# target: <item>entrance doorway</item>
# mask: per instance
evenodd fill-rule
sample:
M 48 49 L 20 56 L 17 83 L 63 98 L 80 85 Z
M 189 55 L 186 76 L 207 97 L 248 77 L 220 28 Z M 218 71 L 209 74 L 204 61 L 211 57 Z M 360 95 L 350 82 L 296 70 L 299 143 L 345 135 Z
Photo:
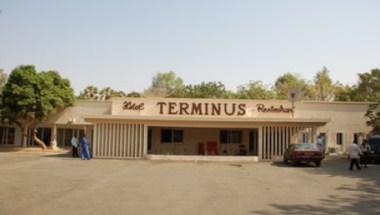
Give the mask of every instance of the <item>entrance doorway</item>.
M 252 155 L 258 156 L 258 130 L 257 128 L 252 130 L 249 133 L 249 154 Z

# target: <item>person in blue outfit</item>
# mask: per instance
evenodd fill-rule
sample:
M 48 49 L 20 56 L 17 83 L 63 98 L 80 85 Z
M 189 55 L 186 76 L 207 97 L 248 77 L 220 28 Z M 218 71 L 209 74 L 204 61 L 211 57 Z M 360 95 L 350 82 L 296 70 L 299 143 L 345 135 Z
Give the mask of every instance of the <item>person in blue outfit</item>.
M 83 161 L 85 159 L 90 160 L 90 158 L 89 145 L 88 140 L 85 134 L 81 137 L 80 141 L 81 147 L 81 157 Z

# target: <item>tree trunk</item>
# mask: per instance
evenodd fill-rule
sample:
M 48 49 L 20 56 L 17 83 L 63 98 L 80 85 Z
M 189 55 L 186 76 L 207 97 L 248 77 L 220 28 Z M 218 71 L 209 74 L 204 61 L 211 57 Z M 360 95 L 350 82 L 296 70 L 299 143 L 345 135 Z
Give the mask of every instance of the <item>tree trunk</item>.
M 37 137 L 37 130 L 34 130 L 32 135 L 34 142 L 38 144 L 43 150 L 46 150 L 47 148 L 45 143 Z
M 28 128 L 25 124 L 23 127 L 22 125 L 22 147 L 27 147 L 27 134 Z

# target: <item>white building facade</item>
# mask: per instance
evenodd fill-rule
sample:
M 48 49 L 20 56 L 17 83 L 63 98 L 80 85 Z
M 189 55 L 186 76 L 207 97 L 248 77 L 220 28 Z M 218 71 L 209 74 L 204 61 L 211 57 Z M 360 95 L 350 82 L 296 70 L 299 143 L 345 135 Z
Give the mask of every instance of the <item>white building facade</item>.
M 355 140 L 360 141 L 371 130 L 366 124 L 365 113 L 370 103 L 344 102 L 325 102 L 303 101 L 295 103 L 294 107 L 287 100 L 245 100 L 223 99 L 190 99 L 168 98 L 116 98 L 109 101 L 77 101 L 74 106 L 57 113 L 37 125 L 38 131 L 38 136 L 52 147 L 69 147 L 71 135 L 82 136 L 85 132 L 90 139 L 93 156 L 100 158 L 117 158 L 140 159 L 155 155 L 166 156 L 176 155 L 189 156 L 242 156 L 253 157 L 259 160 L 267 160 L 281 157 L 289 144 L 306 142 L 315 144 L 318 137 L 322 139 L 327 151 L 345 152 L 348 144 Z M 21 146 L 21 132 L 19 128 L 12 126 L 3 126 L 0 130 L 1 146 Z M 27 147 L 35 145 L 30 137 Z

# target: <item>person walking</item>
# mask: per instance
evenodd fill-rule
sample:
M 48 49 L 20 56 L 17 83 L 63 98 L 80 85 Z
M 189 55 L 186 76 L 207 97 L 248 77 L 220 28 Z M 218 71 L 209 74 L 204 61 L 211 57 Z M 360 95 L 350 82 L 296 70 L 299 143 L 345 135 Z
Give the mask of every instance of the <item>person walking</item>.
M 85 134 L 81 137 L 80 141 L 82 149 L 81 152 L 81 159 L 83 160 L 85 159 L 90 160 L 90 158 L 89 145 L 88 140 Z
M 354 164 L 359 171 L 361 169 L 359 165 L 359 161 L 361 152 L 360 148 L 355 141 L 349 145 L 348 150 L 350 158 L 350 168 L 349 168 L 352 172 Z
M 361 164 L 364 165 L 364 168 L 367 168 L 368 159 L 371 152 L 371 148 L 366 139 L 364 139 L 362 144 L 361 144 L 360 148 L 362 152 L 361 160 Z
M 76 135 L 73 135 L 71 139 L 72 151 L 72 157 L 79 157 L 78 152 L 78 138 L 77 140 Z

